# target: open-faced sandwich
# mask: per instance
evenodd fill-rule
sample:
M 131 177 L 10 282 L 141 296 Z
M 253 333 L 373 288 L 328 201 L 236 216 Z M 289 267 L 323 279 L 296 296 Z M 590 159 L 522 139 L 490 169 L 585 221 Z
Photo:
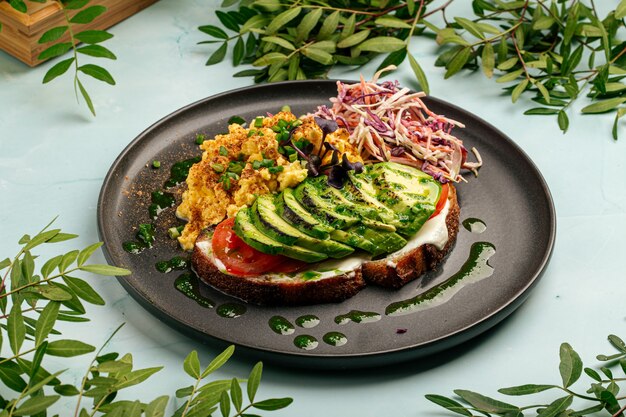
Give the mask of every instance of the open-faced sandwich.
M 228 133 L 203 142 L 203 159 L 191 168 L 182 202 L 176 215 L 188 221 L 179 240 L 184 249 L 193 250 L 192 265 L 200 279 L 223 292 L 252 303 L 274 305 L 298 305 L 341 301 L 354 295 L 367 284 L 397 288 L 435 268 L 453 246 L 457 236 L 460 210 L 454 183 L 462 180 L 460 169 L 476 170 L 480 164 L 466 162 L 467 152 L 460 140 L 451 135 L 451 129 L 461 124 L 430 112 L 421 100 L 423 93 L 413 93 L 391 81 L 377 84 L 376 79 L 351 85 L 338 82 L 338 97 L 331 99 L 332 107 L 320 106 L 315 113 L 298 118 L 288 111 L 255 119 L 247 126 L 231 123 Z

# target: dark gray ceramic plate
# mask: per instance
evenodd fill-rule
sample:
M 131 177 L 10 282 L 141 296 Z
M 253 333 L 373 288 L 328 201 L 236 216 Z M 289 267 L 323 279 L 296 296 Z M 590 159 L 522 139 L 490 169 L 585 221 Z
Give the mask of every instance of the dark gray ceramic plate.
M 227 131 L 227 120 L 235 114 L 250 120 L 255 116 L 276 111 L 287 103 L 296 114 L 307 113 L 337 94 L 334 81 L 305 81 L 256 86 L 228 92 L 199 101 L 166 117 L 149 128 L 135 139 L 114 162 L 104 182 L 99 199 L 98 223 L 107 258 L 112 264 L 129 268 L 134 274 L 118 279 L 126 290 L 151 313 L 178 330 L 206 342 L 238 345 L 241 350 L 257 358 L 282 364 L 316 368 L 351 368 L 377 366 L 419 357 L 457 345 L 485 331 L 513 312 L 526 298 L 547 265 L 555 238 L 555 212 L 548 188 L 534 164 L 520 148 L 495 128 L 477 117 L 451 104 L 432 98 L 425 100 L 431 109 L 466 124 L 466 128 L 455 131 L 468 147 L 477 147 L 485 163 L 478 178 L 467 174 L 468 183 L 458 185 L 462 219 L 479 218 L 486 226 L 486 230 L 478 235 L 461 227 L 456 245 L 440 269 L 396 291 L 369 287 L 343 303 L 290 308 L 269 308 L 246 305 L 246 313 L 236 318 L 226 318 L 217 314 L 217 308 L 205 308 L 177 290 L 174 283 L 182 272 L 159 273 L 154 266 L 157 261 L 184 254 L 166 234 L 167 228 L 177 224 L 173 208 L 165 210 L 156 221 L 157 235 L 155 247 L 135 256 L 121 249 L 125 241 L 133 240 L 136 225 L 149 222 L 150 191 L 162 189 L 173 163 L 200 154 L 194 140 L 198 132 L 210 136 Z M 465 282 L 451 298 L 407 315 L 395 316 L 385 314 L 387 307 L 394 303 L 409 299 L 442 282 L 460 270 L 470 255 L 470 249 L 475 242 L 489 242 L 497 249 L 488 261 L 494 272 L 490 276 L 474 283 Z M 337 317 L 353 311 L 379 314 L 380 320 L 337 324 Z M 267 323 L 273 316 L 282 316 L 294 325 L 295 331 L 288 335 L 276 334 Z M 202 284 L 199 292 L 219 306 L 228 303 L 243 304 Z M 297 336 L 313 336 L 319 343 L 314 349 L 304 350 L 293 344 Z M 334 347 L 322 340 L 329 331 L 345 334 L 346 344 Z M 294 323 L 302 315 L 316 315 L 321 321 L 316 327 L 304 328 Z M 154 159 L 162 162 L 159 170 L 147 167 Z

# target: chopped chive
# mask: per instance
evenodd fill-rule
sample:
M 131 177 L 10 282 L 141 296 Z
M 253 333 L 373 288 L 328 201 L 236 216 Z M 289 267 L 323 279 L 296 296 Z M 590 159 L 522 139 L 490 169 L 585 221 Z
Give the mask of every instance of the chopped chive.
M 228 168 L 228 172 L 239 174 L 243 171 L 243 164 L 239 162 L 230 162 Z
M 259 131 L 257 132 L 258 136 L 264 136 L 264 133 L 261 131 Z
M 257 133 L 257 131 L 253 130 L 249 130 L 248 135 L 247 133 L 247 137 L 250 137 Z
M 273 125 L 271 129 L 275 132 L 277 132 L 277 133 L 281 131 L 282 129 L 277 125 Z
M 294 153 L 289 154 L 289 160 L 290 162 L 294 162 L 297 161 L 298 157 L 297 153 L 294 152 Z
M 287 127 L 288 123 L 288 122 L 283 119 L 281 119 L 278 121 L 278 125 L 280 128 L 284 128 Z
M 178 238 L 181 234 L 180 226 L 178 227 L 172 227 L 168 229 L 168 236 L 171 238 L 169 239 L 174 239 Z
M 152 163 L 152 167 L 155 169 L 156 169 L 160 168 L 161 164 L 160 161 L 156 160 L 155 159 Z
M 224 167 L 222 164 L 218 163 L 214 163 L 210 165 L 215 172 L 220 173 L 224 171 Z
M 238 116 L 233 116 L 228 120 L 228 124 L 236 124 L 243 125 L 247 122 L 242 117 Z
M 198 134 L 196 135 L 196 139 L 195 141 L 197 145 L 200 145 L 205 141 L 206 137 L 204 134 Z
M 258 117 L 255 119 L 254 126 L 258 128 L 264 127 L 263 126 L 263 117 Z
M 281 107 L 281 112 L 291 112 L 291 107 L 289 105 L 285 105 Z
M 253 169 L 258 170 L 261 166 L 261 161 L 256 160 L 254 161 L 253 161 L 252 165 Z
M 268 171 L 272 174 L 275 174 L 283 171 L 284 169 L 284 167 L 282 166 L 271 166 L 273 167 L 268 167 Z
M 227 156 L 228 154 L 228 149 L 226 147 L 222 146 L 220 146 L 219 149 L 219 154 L 222 156 Z

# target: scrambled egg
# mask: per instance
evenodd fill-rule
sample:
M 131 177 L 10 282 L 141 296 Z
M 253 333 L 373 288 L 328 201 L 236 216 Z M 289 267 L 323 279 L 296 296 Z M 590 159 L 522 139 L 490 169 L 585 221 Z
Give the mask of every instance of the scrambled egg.
M 296 117 L 291 112 L 281 112 L 271 117 L 262 118 L 262 127 L 255 127 L 254 120 L 250 129 L 234 123 L 229 126 L 229 133 L 217 136 L 212 140 L 205 140 L 201 146 L 204 152 L 201 160 L 191 168 L 187 180 L 187 190 L 183 193 L 182 201 L 175 215 L 188 221 L 178 241 L 185 250 L 192 249 L 196 239 L 204 228 L 221 222 L 226 216 L 233 217 L 241 208 L 252 205 L 257 195 L 281 192 L 284 188 L 294 188 L 307 177 L 307 170 L 303 161 L 296 160 L 292 162 L 278 151 L 279 145 L 272 127 L 278 124 L 280 120 L 295 121 Z M 307 140 L 314 145 L 314 152 L 318 152 L 321 144 L 322 132 L 312 118 L 305 118 L 293 135 L 294 140 Z M 352 162 L 361 160 L 358 151 L 348 141 L 348 133 L 341 129 L 328 135 L 326 141 L 332 144 Z M 332 155 L 328 152 L 322 163 L 328 163 Z M 271 162 L 272 167 L 258 166 L 263 160 L 265 165 Z

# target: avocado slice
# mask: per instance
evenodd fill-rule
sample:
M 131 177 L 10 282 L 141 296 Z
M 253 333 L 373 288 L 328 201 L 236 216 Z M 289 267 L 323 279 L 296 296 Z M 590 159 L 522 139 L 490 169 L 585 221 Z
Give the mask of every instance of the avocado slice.
M 295 190 L 295 198 L 312 213 L 319 221 L 328 225 L 334 229 L 344 229 L 356 224 L 361 220 L 358 216 L 351 212 L 344 206 L 336 205 L 329 196 L 322 192 L 313 184 L 306 181 L 298 186 Z
M 326 254 L 313 251 L 297 246 L 289 246 L 275 240 L 264 234 L 255 227 L 250 214 L 250 209 L 244 208 L 239 211 L 236 216 L 234 228 L 235 234 L 241 238 L 246 243 L 252 247 L 264 253 L 273 255 L 280 254 L 295 259 L 310 263 L 318 262 L 328 258 Z
M 275 205 L 272 197 L 268 195 L 262 195 L 257 198 L 250 211 L 252 221 L 258 230 L 275 240 L 289 246 L 296 245 L 307 249 L 326 254 L 332 258 L 342 258 L 354 252 L 353 248 L 330 239 L 322 240 L 307 235 L 291 225 L 277 214 Z
M 328 239 L 330 234 L 334 229 L 321 223 L 306 210 L 297 200 L 294 195 L 294 190 L 287 187 L 276 201 L 276 212 L 283 218 L 293 226 L 304 233 L 319 239 Z

